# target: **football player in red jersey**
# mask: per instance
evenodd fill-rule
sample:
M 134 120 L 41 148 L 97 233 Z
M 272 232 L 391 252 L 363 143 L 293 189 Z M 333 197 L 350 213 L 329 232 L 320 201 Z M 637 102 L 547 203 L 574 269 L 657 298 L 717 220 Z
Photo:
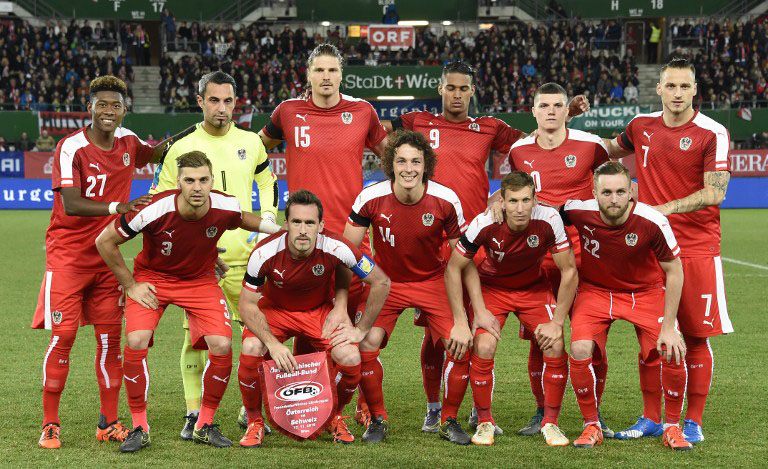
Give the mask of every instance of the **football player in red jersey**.
M 120 339 L 122 332 L 122 289 L 97 252 L 94 243 L 96 237 L 115 215 L 130 212 L 137 205 L 151 200 L 148 195 L 128 203 L 134 170 L 160 158 L 167 140 L 153 147 L 142 141 L 132 132 L 121 125 L 126 114 L 125 101 L 127 90 L 125 83 L 110 74 L 95 79 L 90 83 L 88 109 L 93 123 L 68 135 L 59 142 L 54 153 L 52 182 L 54 198 L 51 221 L 46 233 L 46 271 L 41 287 L 32 327 L 53 330 L 43 363 L 43 430 L 38 445 L 43 448 L 54 449 L 60 447 L 59 404 L 69 371 L 69 357 L 79 326 L 93 324 L 97 344 L 95 366 L 101 404 L 96 436 L 99 441 L 123 441 L 129 432 L 118 419 L 118 401 L 123 372 L 120 360 Z
M 268 123 L 259 133 L 268 151 L 285 140 L 286 146 L 287 181 L 289 193 L 305 188 L 316 194 L 326 207 L 324 224 L 326 229 L 339 233 L 343 232 L 349 210 L 363 186 L 362 157 L 366 146 L 379 156 L 386 143 L 388 134 L 379 121 L 376 111 L 367 101 L 342 94 L 340 90 L 343 68 L 343 58 L 337 48 L 330 44 L 320 44 L 312 52 L 307 61 L 307 76 L 310 86 L 309 96 L 283 101 L 273 112 Z M 349 315 L 352 320 L 357 312 L 353 309 L 364 299 L 363 284 L 355 276 L 350 287 Z M 294 341 L 294 353 L 308 353 L 313 349 L 301 336 Z M 366 426 L 370 415 L 360 401 L 356 419 Z M 370 255 L 367 238 L 361 250 Z
M 225 231 L 240 228 L 250 231 L 277 232 L 280 226 L 241 209 L 237 198 L 212 190 L 213 182 L 212 164 L 203 152 L 193 151 L 178 157 L 178 189 L 156 194 L 150 204 L 140 207 L 139 212 L 130 212 L 106 227 L 96 240 L 96 248 L 126 292 L 126 343 L 123 366 L 126 390 L 134 428 L 120 446 L 120 452 L 136 452 L 150 444 L 146 410 L 150 377 L 147 362 L 148 347 L 161 317 L 169 304 L 175 304 L 185 310 L 189 316 L 191 341 L 196 348 L 208 348 L 209 353 L 203 377 L 204 389 L 201 408 L 193 436 L 195 442 L 226 448 L 232 444 L 213 423 L 214 414 L 227 387 L 232 368 L 231 327 L 227 305 L 214 272 L 217 255 L 216 244 Z M 143 233 L 143 249 L 135 259 L 133 275 L 127 268 L 118 246 L 139 234 Z
M 596 336 L 605 332 L 613 320 L 622 319 L 635 325 L 643 361 L 663 360 L 661 371 L 665 402 L 663 433 L 664 444 L 676 450 L 690 450 L 692 446 L 686 441 L 679 424 L 686 386 L 685 345 L 676 327 L 676 318 L 683 282 L 683 268 L 678 256 L 680 249 L 666 217 L 648 205 L 630 200 L 631 182 L 628 169 L 618 162 L 607 162 L 596 169 L 594 179 L 594 200 L 569 200 L 563 208 L 563 220 L 576 226 L 583 241 L 583 253 L 579 276 L 579 288 L 571 319 L 571 344 L 570 377 L 584 421 L 584 432 L 572 444 L 578 448 L 592 448 L 603 441 L 603 434 L 599 424 L 592 355 Z
M 329 428 L 335 442 L 352 443 L 354 439 L 345 422 L 342 411 L 352 398 L 360 379 L 360 355 L 357 346 L 373 325 L 389 290 L 389 279 L 367 256 L 340 235 L 323 229 L 323 204 L 312 192 L 300 190 L 291 194 L 286 206 L 287 229 L 265 239 L 251 253 L 240 299 L 240 308 L 247 328 L 243 336 L 253 354 L 241 354 L 238 378 L 250 424 L 239 445 L 246 447 L 260 447 L 264 436 L 263 421 L 256 417 L 261 406 L 261 388 L 257 387 L 260 368 L 267 350 L 280 369 L 292 371 L 296 363 L 292 354 L 282 343 L 290 337 L 304 336 L 315 349 L 328 351 L 338 375 L 337 388 L 338 404 Z M 347 309 L 350 270 L 370 287 L 365 310 L 355 326 L 349 319 Z
M 640 201 L 651 205 L 668 217 L 673 231 L 681 246 L 681 259 L 686 278 L 681 297 L 678 319 L 686 343 L 688 372 L 687 398 L 688 406 L 685 419 L 684 432 L 688 441 L 695 443 L 703 440 L 702 417 L 713 374 L 713 356 L 708 337 L 734 332 L 727 310 L 726 298 L 720 251 L 720 203 L 724 200 L 729 180 L 729 135 L 726 128 L 693 108 L 692 101 L 696 93 L 695 69 L 686 59 L 674 59 L 661 69 L 657 92 L 663 104 L 662 111 L 635 117 L 620 136 L 607 142 L 612 158 L 634 153 L 635 157 Z M 618 432 L 616 437 L 633 438 L 660 434 L 661 384 L 659 380 L 658 362 L 641 361 L 640 365 L 644 407 L 642 418 L 625 432 Z
M 445 64 L 437 90 L 442 99 L 442 114 L 421 111 L 405 113 L 392 121 L 381 121 L 389 131 L 401 128 L 420 132 L 427 137 L 440 162 L 434 176 L 434 180 L 454 190 L 459 195 L 467 220 L 485 211 L 488 204 L 489 181 L 486 164 L 492 150 L 506 154 L 511 145 L 527 135 L 497 118 L 489 116 L 469 117 L 469 108 L 476 89 L 474 81 L 474 68 L 461 61 L 456 61 Z M 439 399 L 444 353 L 439 342 L 432 341 L 426 328 L 421 351 L 422 378 L 428 403 L 422 431 L 437 433 L 440 419 L 440 406 Z M 533 370 L 530 376 L 532 389 L 543 409 L 543 390 L 541 386 L 542 352 L 536 348 L 536 341 L 532 340 L 528 366 Z M 569 113 L 574 116 L 589 110 L 589 103 L 584 95 L 573 97 L 568 106 Z M 474 427 L 478 420 L 474 408 L 470 416 L 470 426 Z M 447 242 L 444 246 L 444 256 L 450 259 L 451 251 Z M 425 326 L 424 317 L 419 315 L 415 320 L 416 325 Z M 484 258 L 484 250 L 474 258 L 478 265 Z M 533 434 L 538 433 L 540 427 L 535 427 Z M 495 432 L 502 433 L 498 425 Z
M 461 272 L 467 268 L 466 290 L 469 296 L 475 337 L 470 362 L 470 379 L 475 407 L 478 413 L 478 426 L 471 442 L 480 445 L 493 445 L 495 424 L 491 411 L 492 391 L 494 380 L 494 356 L 501 331 L 510 311 L 517 315 L 523 327 L 536 338 L 544 354 L 543 386 L 545 395 L 545 412 L 541 431 L 549 446 L 566 446 L 569 442 L 557 425 L 568 376 L 567 361 L 563 340 L 563 326 L 574 299 L 578 278 L 574 256 L 562 221 L 555 208 L 537 204 L 533 177 L 522 171 L 514 171 L 504 177 L 501 183 L 505 219 L 503 224 L 496 224 L 492 213 L 477 215 L 459 241 L 446 269 L 446 287 L 454 314 L 463 310 Z M 556 303 L 542 266 L 543 258 L 550 251 L 562 277 Z M 487 256 L 477 269 L 467 269 L 481 246 L 485 248 Z
M 467 445 L 471 440 L 455 419 L 467 387 L 469 371 L 468 349 L 472 340 L 465 312 L 450 312 L 443 276 L 446 262 L 442 255 L 443 232 L 453 247 L 466 226 L 460 202 L 455 192 L 445 186 L 430 180 L 437 162 L 435 154 L 424 136 L 412 131 L 399 131 L 392 135 L 382 158 L 382 169 L 390 179 L 367 187 L 358 196 L 352 208 L 344 235 L 357 246 L 361 243 L 369 226 L 374 233 L 375 260 L 392 280 L 392 286 L 386 302 L 372 329 L 360 345 L 362 361 L 361 387 L 371 412 L 372 419 L 363 437 L 363 442 L 380 443 L 386 436 L 388 424 L 382 389 L 383 371 L 378 352 L 390 337 L 401 311 L 408 308 L 419 308 L 426 317 L 433 339 L 443 341 L 447 356 L 440 436 L 454 443 Z

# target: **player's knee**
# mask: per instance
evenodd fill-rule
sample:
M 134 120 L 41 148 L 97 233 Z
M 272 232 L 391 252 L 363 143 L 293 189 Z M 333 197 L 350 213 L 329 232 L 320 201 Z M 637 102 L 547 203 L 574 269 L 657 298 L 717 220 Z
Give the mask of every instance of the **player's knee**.
M 148 348 L 150 340 L 152 336 L 151 332 L 148 334 L 143 333 L 149 331 L 134 331 L 126 335 L 126 346 L 134 350 L 140 350 Z
M 259 357 L 265 355 L 267 350 L 266 346 L 259 340 L 254 337 L 249 337 L 244 339 L 242 344 L 241 353 L 246 355 Z
M 474 344 L 474 353 L 481 358 L 489 359 L 494 357 L 497 345 L 497 341 L 491 334 L 487 333 L 483 333 L 475 337 Z
M 560 357 L 564 352 L 564 343 L 562 339 L 556 342 L 549 348 L 543 352 L 543 355 L 547 357 Z
M 217 355 L 225 355 L 230 353 L 231 349 L 231 339 L 221 336 L 206 336 L 206 342 L 208 346 L 210 353 Z
M 592 356 L 593 346 L 593 342 L 586 340 L 578 340 L 571 343 L 571 354 L 574 359 L 579 360 L 584 360 L 589 358 Z
M 357 347 L 350 345 L 333 347 L 331 355 L 334 361 L 335 362 L 341 365 L 348 366 L 356 366 L 361 363 L 361 358 Z
M 368 333 L 363 341 L 359 345 L 361 351 L 375 351 L 379 349 L 382 342 L 386 334 L 383 328 L 373 327 Z

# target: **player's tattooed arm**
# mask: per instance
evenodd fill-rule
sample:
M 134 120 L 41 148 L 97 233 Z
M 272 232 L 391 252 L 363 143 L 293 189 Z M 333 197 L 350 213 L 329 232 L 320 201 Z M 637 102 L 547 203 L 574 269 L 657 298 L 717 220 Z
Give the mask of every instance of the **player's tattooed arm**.
M 654 207 L 665 215 L 693 212 L 708 206 L 719 205 L 724 200 L 731 174 L 727 171 L 711 171 L 704 173 L 704 188 L 689 195 L 683 198 L 673 200 L 661 205 Z
M 660 261 L 659 264 L 665 274 L 665 304 L 663 320 L 656 347 L 661 357 L 669 362 L 674 359 L 677 364 L 681 363 L 684 359 L 685 355 L 685 344 L 675 325 L 676 323 L 678 309 L 684 278 L 683 268 L 680 259 L 677 257 L 670 261 Z

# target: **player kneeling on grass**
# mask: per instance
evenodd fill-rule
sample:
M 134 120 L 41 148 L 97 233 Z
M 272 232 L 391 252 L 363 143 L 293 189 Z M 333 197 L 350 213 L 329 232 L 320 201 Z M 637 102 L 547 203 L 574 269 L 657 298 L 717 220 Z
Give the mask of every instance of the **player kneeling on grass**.
M 467 445 L 471 440 L 455 419 L 467 388 L 469 372 L 468 350 L 473 342 L 465 311 L 451 313 L 443 279 L 446 262 L 441 253 L 444 232 L 452 249 L 466 227 L 459 198 L 451 189 L 430 180 L 437 163 L 435 152 L 422 134 L 411 131 L 398 131 L 391 135 L 382 158 L 382 169 L 390 179 L 367 187 L 358 196 L 353 206 L 343 235 L 357 246 L 361 243 L 369 226 L 374 234 L 375 260 L 393 281 L 391 291 L 372 329 L 360 346 L 362 361 L 362 376 L 360 384 L 372 416 L 363 438 L 366 443 L 378 443 L 385 439 L 388 427 L 382 387 L 383 369 L 378 357 L 379 351 L 391 334 L 402 311 L 408 308 L 419 308 L 426 319 L 433 341 L 442 340 L 447 354 L 441 423 L 439 432 L 441 437 L 457 444 Z
M 178 189 L 156 194 L 150 203 L 136 212 L 128 212 L 106 228 L 95 241 L 99 252 L 122 286 L 127 296 L 125 311 L 127 344 L 123 356 L 125 386 L 134 428 L 120 447 L 121 452 L 135 452 L 150 444 L 146 411 L 149 382 L 147 362 L 148 346 L 162 314 L 169 304 L 174 304 L 186 310 L 189 318 L 192 341 L 196 348 L 208 348 L 210 353 L 203 377 L 204 388 L 202 406 L 193 436 L 195 442 L 220 447 L 231 447 L 231 441 L 223 436 L 212 419 L 226 389 L 232 368 L 231 333 L 230 317 L 223 294 L 217 283 L 214 267 L 217 256 L 216 243 L 225 231 L 240 228 L 252 231 L 276 232 L 280 227 L 242 210 L 237 198 L 213 190 L 213 167 L 204 153 L 193 151 L 178 157 Z M 143 232 L 143 249 L 135 259 L 133 276 L 126 266 L 118 246 Z
M 563 208 L 563 219 L 576 227 L 583 242 L 583 256 L 579 275 L 580 281 L 571 319 L 571 345 L 570 374 L 572 383 L 585 424 L 583 434 L 572 443 L 577 447 L 591 448 L 603 442 L 603 434 L 599 424 L 592 361 L 594 339 L 604 332 L 614 320 L 623 319 L 635 325 L 643 361 L 663 359 L 661 377 L 665 401 L 663 443 L 676 450 L 689 450 L 692 446 L 687 442 L 679 425 L 686 387 L 685 344 L 675 325 L 683 281 L 682 263 L 678 257 L 680 249 L 666 217 L 650 206 L 630 199 L 630 173 L 620 162 L 606 162 L 594 171 L 594 200 L 568 200 Z
M 575 295 L 578 278 L 574 255 L 562 221 L 556 209 L 537 204 L 533 178 L 525 172 L 515 170 L 502 179 L 500 193 L 503 199 L 503 223 L 496 224 L 492 213 L 480 214 L 472 221 L 453 252 L 445 274 L 446 287 L 454 315 L 463 312 L 462 293 L 462 271 L 471 304 L 472 329 L 475 335 L 470 362 L 470 380 L 475 408 L 478 414 L 478 426 L 471 442 L 478 445 L 493 445 L 495 424 L 491 410 L 495 351 L 509 312 L 515 312 L 522 325 L 537 341 L 544 354 L 543 386 L 545 403 L 541 432 L 549 446 L 566 446 L 569 442 L 557 425 L 568 374 L 567 357 L 564 350 L 563 327 Z M 562 275 L 556 302 L 541 266 L 547 252 L 552 252 L 552 257 Z M 482 246 L 488 257 L 475 269 L 472 259 Z
M 239 445 L 246 447 L 260 447 L 264 433 L 264 422 L 260 412 L 262 402 L 259 369 L 267 351 L 282 371 L 293 372 L 297 364 L 290 350 L 282 344 L 290 337 L 300 337 L 309 341 L 315 350 L 329 352 L 337 372 L 337 408 L 329 429 L 335 442 L 352 443 L 355 439 L 348 429 L 341 411 L 351 400 L 360 380 L 360 353 L 357 347 L 371 328 L 388 294 L 390 280 L 367 256 L 340 235 L 323 230 L 323 208 L 321 202 L 311 191 L 299 190 L 289 197 L 285 210 L 288 231 L 281 231 L 261 241 L 250 255 L 239 303 L 241 316 L 246 326 L 238 371 L 238 379 L 248 419 L 248 428 Z M 355 327 L 348 316 L 347 307 L 351 270 L 370 288 L 365 311 Z

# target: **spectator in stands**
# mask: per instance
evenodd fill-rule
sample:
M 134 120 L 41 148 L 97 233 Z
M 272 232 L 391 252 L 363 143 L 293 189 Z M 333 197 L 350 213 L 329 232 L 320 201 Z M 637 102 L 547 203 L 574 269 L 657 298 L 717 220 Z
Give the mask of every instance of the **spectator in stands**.
M 614 80 L 612 83 L 612 87 L 610 91 L 609 96 L 611 103 L 619 104 L 624 102 L 624 88 L 620 85 L 618 81 Z
M 386 6 L 385 12 L 382 18 L 382 24 L 391 24 L 395 25 L 398 24 L 399 16 L 396 11 L 395 5 L 391 4 Z
M 133 43 L 136 65 L 142 66 L 145 65 L 149 65 L 150 42 L 148 33 L 143 28 L 140 24 L 136 26 L 133 37 Z
M 51 136 L 49 134 L 47 130 L 43 129 L 35 144 L 37 151 L 53 151 L 56 146 L 56 140 Z
M 630 82 L 624 90 L 624 98 L 628 104 L 637 104 L 638 102 L 639 93 L 638 89 L 634 84 Z
M 32 142 L 28 138 L 27 132 L 22 132 L 20 139 L 16 146 L 17 151 L 31 151 L 34 146 Z
M 757 133 L 752 134 L 747 140 L 746 144 L 746 148 L 751 149 L 768 149 L 768 130 L 764 130 L 764 131 Z

